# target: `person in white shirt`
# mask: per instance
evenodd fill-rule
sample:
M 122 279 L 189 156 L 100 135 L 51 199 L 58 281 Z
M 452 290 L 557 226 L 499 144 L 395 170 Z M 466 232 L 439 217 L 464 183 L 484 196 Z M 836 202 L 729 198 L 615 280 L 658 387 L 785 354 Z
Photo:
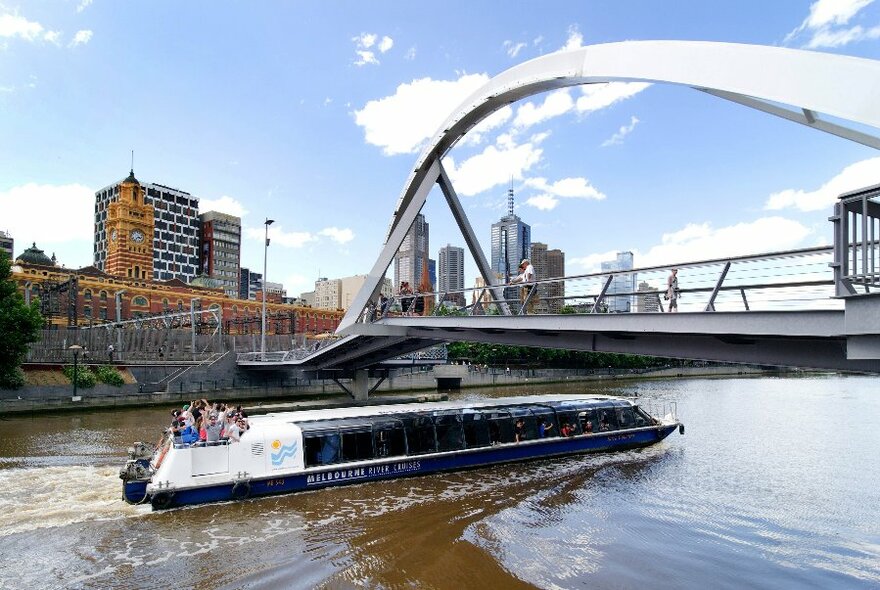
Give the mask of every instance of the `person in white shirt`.
M 535 281 L 535 275 L 534 268 L 529 259 L 522 259 L 519 269 L 521 273 L 510 282 L 515 283 L 525 283 L 520 289 L 520 300 L 524 303 L 529 294 L 532 289 L 537 289 L 535 284 L 530 285 L 526 284 Z M 526 312 L 530 314 L 534 313 L 535 306 L 538 300 L 537 293 L 534 293 L 528 301 Z

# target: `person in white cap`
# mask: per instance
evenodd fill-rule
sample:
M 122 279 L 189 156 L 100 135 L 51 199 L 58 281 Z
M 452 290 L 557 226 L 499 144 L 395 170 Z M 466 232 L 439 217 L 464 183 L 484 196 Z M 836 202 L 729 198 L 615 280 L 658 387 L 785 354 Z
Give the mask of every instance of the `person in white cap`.
M 513 283 L 525 283 L 520 289 L 520 296 L 521 302 L 525 302 L 531 290 L 536 289 L 536 285 L 527 285 L 535 280 L 535 275 L 534 268 L 528 258 L 522 260 L 519 268 L 520 274 L 510 281 Z M 537 292 L 528 300 L 527 313 L 533 313 L 537 300 Z

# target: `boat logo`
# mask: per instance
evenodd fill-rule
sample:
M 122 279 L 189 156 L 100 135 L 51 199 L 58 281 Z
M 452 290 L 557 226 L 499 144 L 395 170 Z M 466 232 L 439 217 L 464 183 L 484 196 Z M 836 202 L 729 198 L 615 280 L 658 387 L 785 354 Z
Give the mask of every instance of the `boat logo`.
M 282 445 L 280 440 L 276 440 L 271 443 L 273 451 L 271 455 L 272 466 L 279 467 L 283 465 L 284 461 L 292 457 L 296 454 L 297 446 L 296 440 L 287 445 Z

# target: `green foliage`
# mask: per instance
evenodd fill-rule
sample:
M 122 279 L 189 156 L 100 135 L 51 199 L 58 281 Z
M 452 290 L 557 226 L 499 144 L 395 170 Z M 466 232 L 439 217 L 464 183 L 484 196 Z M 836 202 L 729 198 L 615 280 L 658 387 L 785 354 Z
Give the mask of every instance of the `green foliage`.
M 116 368 L 111 366 L 96 366 L 94 370 L 97 380 L 106 384 L 118 387 L 124 385 L 124 380 L 122 376 Z
M 24 378 L 19 368 L 27 353 L 29 343 L 39 340 L 39 331 L 43 323 L 36 300 L 29 306 L 25 304 L 23 297 L 18 291 L 15 283 L 11 278 L 10 262 L 5 253 L 0 252 L 0 389 L 15 389 L 24 385 Z
M 77 388 L 91 388 L 95 386 L 97 382 L 96 374 L 91 371 L 89 367 L 85 365 L 77 365 Z M 74 373 L 74 369 L 73 365 L 68 365 L 63 368 L 64 375 L 73 383 Z
M 447 343 L 447 354 L 450 361 L 469 361 L 475 364 L 497 366 L 556 368 L 610 368 L 622 369 L 645 368 L 665 365 L 669 361 L 654 357 L 595 352 L 584 352 L 554 349 L 509 346 L 461 342 Z

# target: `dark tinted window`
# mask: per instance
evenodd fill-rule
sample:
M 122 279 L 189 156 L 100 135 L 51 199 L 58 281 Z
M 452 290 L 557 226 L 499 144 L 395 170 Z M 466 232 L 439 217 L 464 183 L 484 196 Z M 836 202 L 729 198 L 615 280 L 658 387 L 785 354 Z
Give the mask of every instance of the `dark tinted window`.
M 305 437 L 305 461 L 307 467 L 314 466 L 332 464 L 340 461 L 340 435 L 336 433 L 324 433 Z
M 378 423 L 373 425 L 373 435 L 376 452 L 376 457 L 380 458 L 385 457 L 393 457 L 406 455 L 406 440 L 405 431 L 402 423 L 396 422 L 391 422 L 387 423 Z
M 403 420 L 406 431 L 406 435 L 409 455 L 429 453 L 436 451 L 436 443 L 433 420 L 431 416 L 425 415 L 417 415 L 419 416 L 410 417 Z
M 342 461 L 348 461 L 367 460 L 373 458 L 372 435 L 370 431 L 356 431 L 352 432 L 342 432 Z
M 490 437 L 490 421 L 480 412 L 464 413 L 462 417 L 465 441 L 466 447 L 471 448 L 490 445 L 493 440 L 497 443 L 498 439 L 496 436 L 494 439 Z
M 462 421 L 461 414 L 457 412 L 453 413 L 435 415 L 434 420 L 439 451 L 459 450 L 463 448 L 464 444 Z

